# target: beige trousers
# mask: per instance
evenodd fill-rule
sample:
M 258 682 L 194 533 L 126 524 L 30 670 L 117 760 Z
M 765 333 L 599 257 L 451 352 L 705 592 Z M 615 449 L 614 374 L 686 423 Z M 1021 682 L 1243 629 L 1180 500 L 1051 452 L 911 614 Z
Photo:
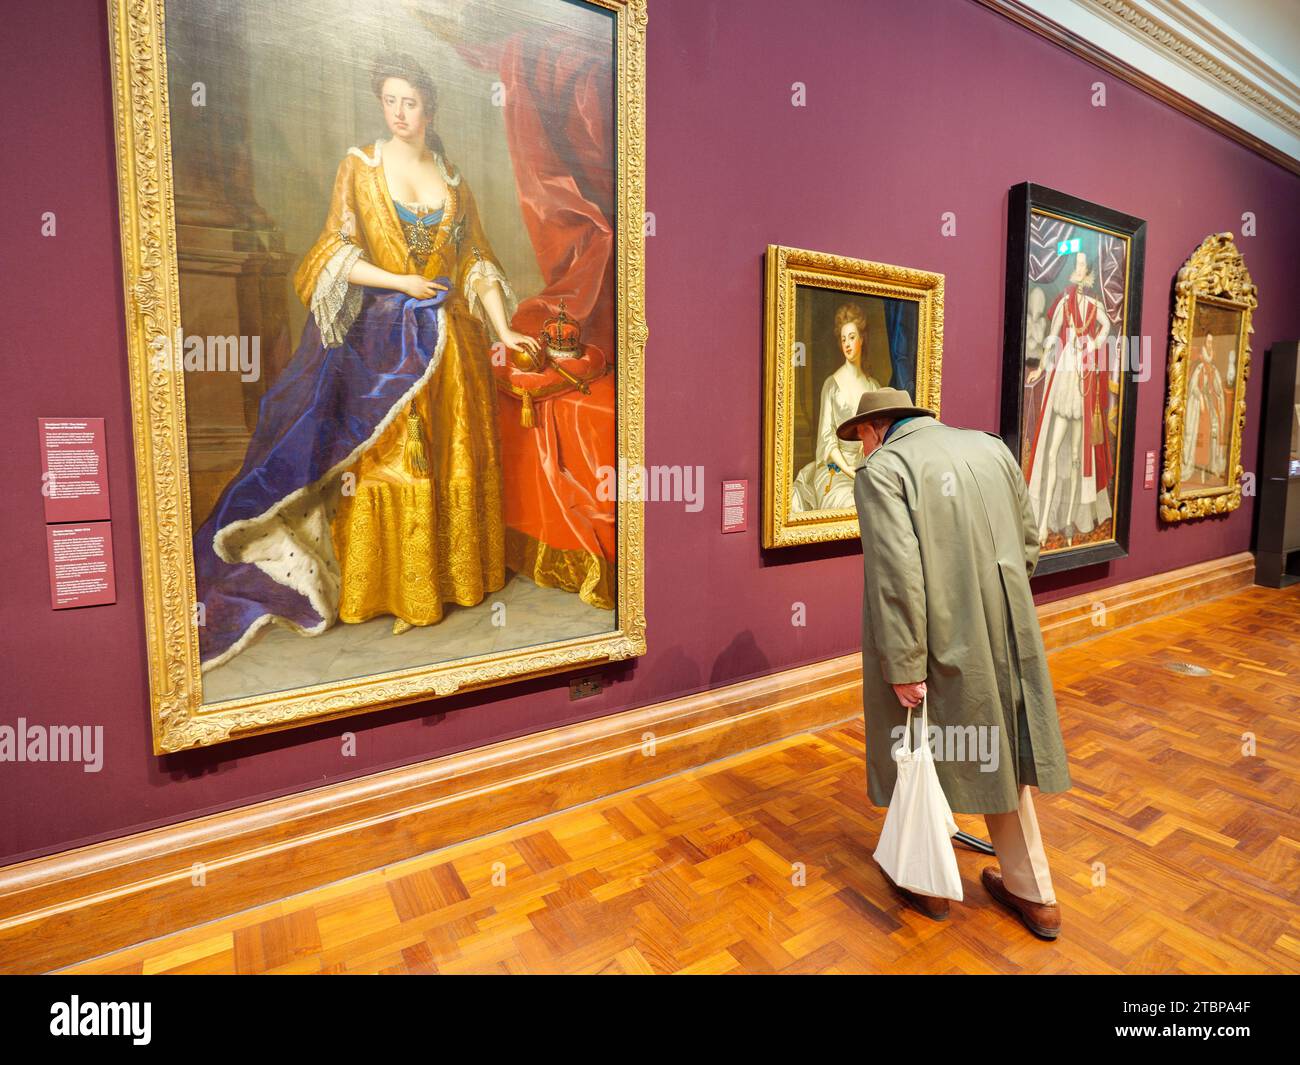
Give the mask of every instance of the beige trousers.
M 991 841 L 996 853 L 1005 886 L 1012 894 L 1032 902 L 1051 904 L 1056 902 L 1045 852 L 1028 785 L 1021 788 L 1019 808 L 1010 812 L 984 815 Z

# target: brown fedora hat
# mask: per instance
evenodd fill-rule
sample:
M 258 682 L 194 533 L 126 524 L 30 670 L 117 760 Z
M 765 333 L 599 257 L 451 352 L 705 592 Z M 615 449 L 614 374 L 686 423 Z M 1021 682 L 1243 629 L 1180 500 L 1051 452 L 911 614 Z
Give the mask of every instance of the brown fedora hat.
M 909 394 L 905 390 L 892 388 L 883 388 L 862 393 L 855 415 L 838 425 L 835 433 L 841 440 L 856 440 L 856 434 L 852 431 L 855 426 L 871 417 L 889 415 L 900 417 L 923 415 L 933 416 L 937 413 L 930 409 L 914 405 Z

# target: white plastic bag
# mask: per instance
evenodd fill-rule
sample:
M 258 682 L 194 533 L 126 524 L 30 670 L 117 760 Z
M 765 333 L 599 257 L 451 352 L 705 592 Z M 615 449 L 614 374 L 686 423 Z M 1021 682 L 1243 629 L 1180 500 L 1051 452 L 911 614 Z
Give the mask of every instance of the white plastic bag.
M 923 696 L 921 720 L 923 741 L 917 745 L 912 744 L 912 711 L 909 707 L 905 737 L 893 754 L 897 770 L 896 781 L 874 858 L 897 886 L 925 895 L 962 900 L 963 890 L 951 838 L 958 830 L 938 778 L 929 742 L 927 705 Z

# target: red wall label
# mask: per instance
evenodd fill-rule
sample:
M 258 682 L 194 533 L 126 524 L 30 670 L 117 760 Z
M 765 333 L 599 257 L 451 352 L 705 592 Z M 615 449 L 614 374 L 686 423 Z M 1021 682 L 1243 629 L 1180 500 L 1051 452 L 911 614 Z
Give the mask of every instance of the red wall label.
M 1150 490 L 1156 487 L 1156 468 L 1157 452 L 1154 450 L 1147 450 L 1146 455 L 1144 482 L 1144 490 Z
M 83 524 L 47 525 L 47 549 L 50 577 L 51 606 L 56 609 L 113 604 L 115 600 L 115 585 L 112 546 L 111 521 Z
M 723 480 L 722 485 L 722 532 L 728 534 L 747 530 L 747 480 Z
M 42 463 L 42 489 L 45 499 L 45 519 L 47 523 L 106 519 L 110 518 L 104 439 L 104 419 L 40 418 L 38 422 Z

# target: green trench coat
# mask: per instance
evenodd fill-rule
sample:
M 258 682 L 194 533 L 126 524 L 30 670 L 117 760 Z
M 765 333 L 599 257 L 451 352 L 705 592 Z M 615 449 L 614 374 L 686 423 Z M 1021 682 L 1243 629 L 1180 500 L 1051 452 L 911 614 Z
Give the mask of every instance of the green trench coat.
M 1034 785 L 1044 792 L 1066 791 L 1071 784 L 1047 660 L 1029 583 L 1040 550 L 1023 473 L 1005 443 L 990 433 L 947 426 L 930 416 L 919 416 L 898 426 L 855 473 L 855 495 L 864 556 L 863 687 L 869 800 L 877 806 L 888 806 L 897 774 L 892 754 L 907 716 L 890 684 L 926 681 L 931 744 L 940 783 L 954 813 L 1000 813 L 1017 809 L 1020 786 Z M 919 708 L 913 712 L 914 728 L 919 728 Z

